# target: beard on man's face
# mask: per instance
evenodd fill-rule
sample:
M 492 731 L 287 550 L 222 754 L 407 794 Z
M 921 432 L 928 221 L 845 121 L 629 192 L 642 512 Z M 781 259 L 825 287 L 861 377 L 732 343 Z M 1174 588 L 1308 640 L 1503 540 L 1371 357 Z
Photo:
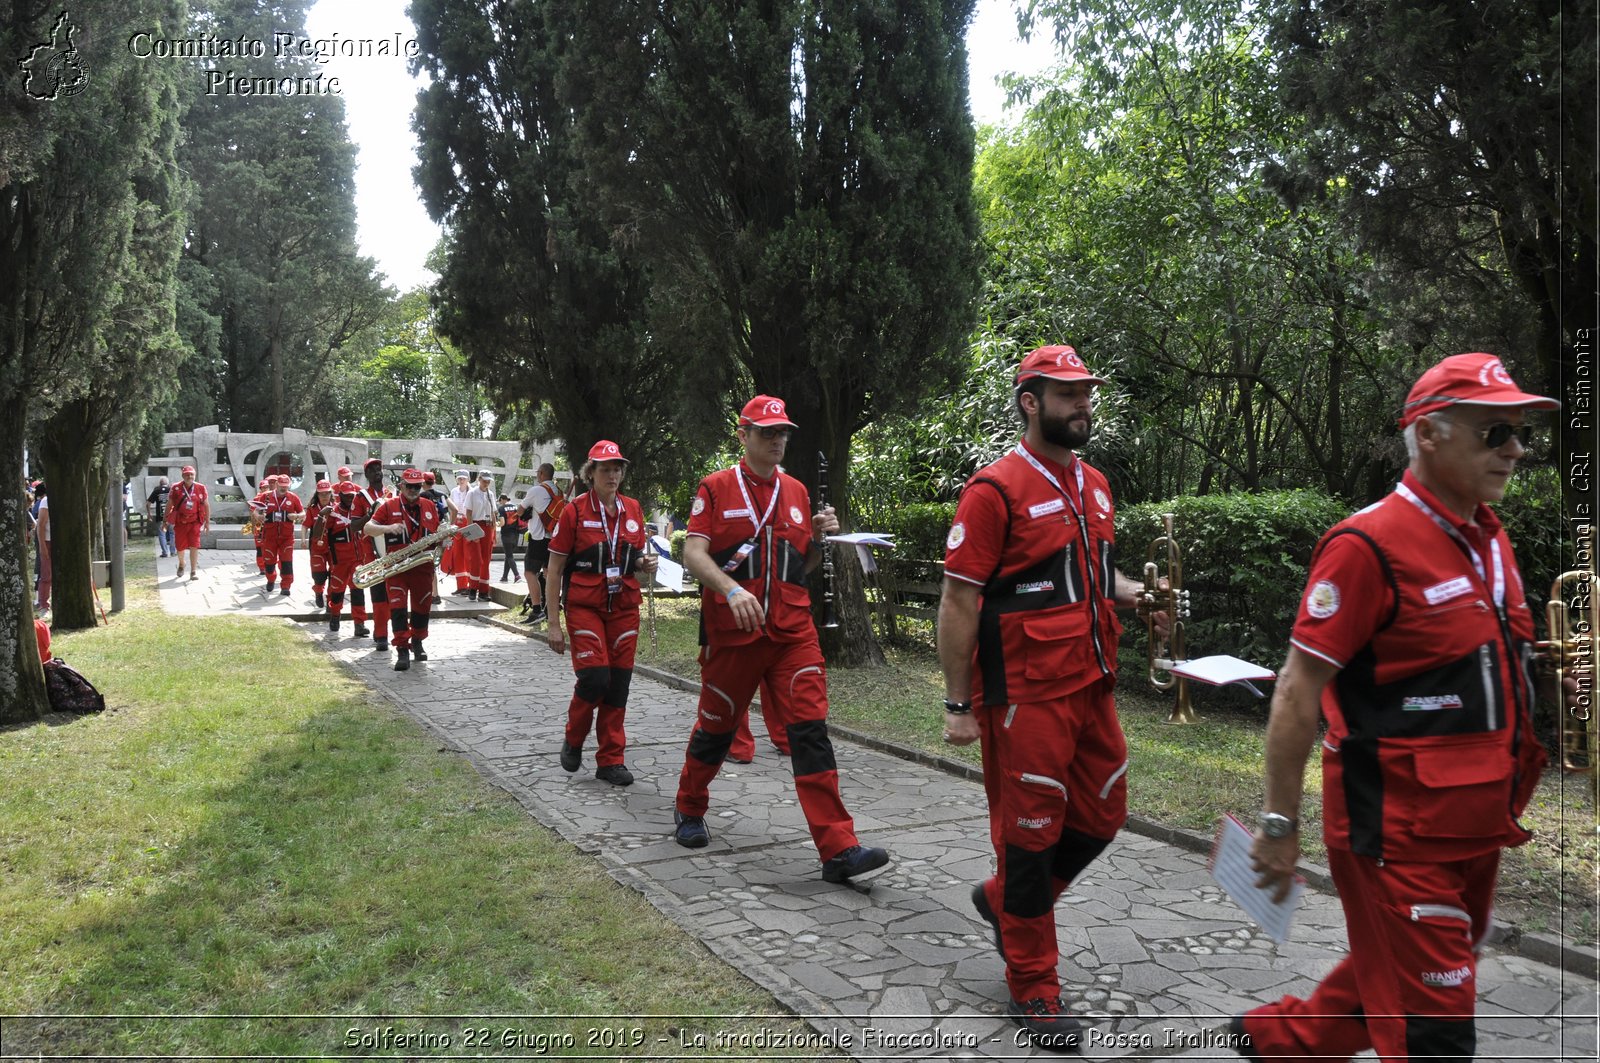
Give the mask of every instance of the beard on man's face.
M 1090 438 L 1092 426 L 1090 416 L 1086 414 L 1075 414 L 1063 416 L 1055 416 L 1040 410 L 1040 430 L 1042 438 L 1049 443 L 1069 449 L 1076 449 L 1085 445 Z

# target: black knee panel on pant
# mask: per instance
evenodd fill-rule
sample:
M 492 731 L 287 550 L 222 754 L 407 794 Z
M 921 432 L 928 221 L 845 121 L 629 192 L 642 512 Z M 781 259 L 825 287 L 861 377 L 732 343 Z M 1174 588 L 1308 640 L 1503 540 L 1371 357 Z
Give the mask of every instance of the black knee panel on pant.
M 1427 1016 L 1406 1015 L 1406 1045 L 1409 1058 L 1430 1060 L 1434 1063 L 1468 1063 L 1475 1058 L 1476 1037 L 1474 1020 L 1470 1017 L 1462 1019 Z
M 372 599 L 374 603 L 381 602 L 387 604 L 388 598 L 386 586 L 380 582 L 371 586 Z
M 1053 846 L 1040 850 L 1031 850 L 1008 844 L 1005 851 L 1003 910 L 1020 918 L 1034 918 L 1051 912 L 1054 902 L 1051 875 L 1057 859 L 1057 847 Z
M 688 752 L 695 760 L 708 765 L 721 765 L 726 757 L 734 736 L 732 731 L 719 734 L 707 732 L 698 727 L 692 733 Z
M 391 613 L 391 623 L 394 630 L 397 631 L 409 630 L 410 622 L 410 611 L 403 607 L 395 607 Z
M 1055 853 L 1053 873 L 1055 878 L 1070 883 L 1109 845 L 1111 839 L 1100 839 L 1069 829 L 1063 828 Z
M 352 585 L 349 592 L 350 599 L 353 605 L 359 607 L 365 607 L 366 603 L 366 597 L 363 589 Z
M 589 704 L 597 704 L 603 700 L 611 683 L 611 669 L 604 667 L 582 669 L 577 672 L 574 693 L 579 700 Z
M 626 708 L 631 683 L 632 669 L 611 668 L 609 682 L 603 698 L 603 703 L 616 708 Z
M 813 720 L 787 725 L 785 729 L 791 752 L 793 776 L 799 777 L 837 770 L 836 762 L 825 720 Z

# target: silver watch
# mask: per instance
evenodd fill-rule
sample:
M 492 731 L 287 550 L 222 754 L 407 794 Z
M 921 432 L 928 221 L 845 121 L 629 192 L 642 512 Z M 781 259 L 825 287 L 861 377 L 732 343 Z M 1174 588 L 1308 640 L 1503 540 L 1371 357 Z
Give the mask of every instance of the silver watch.
M 1298 826 L 1298 820 L 1275 812 L 1261 812 L 1258 816 L 1257 822 L 1264 835 L 1270 838 L 1278 839 L 1288 837 L 1296 831 Z

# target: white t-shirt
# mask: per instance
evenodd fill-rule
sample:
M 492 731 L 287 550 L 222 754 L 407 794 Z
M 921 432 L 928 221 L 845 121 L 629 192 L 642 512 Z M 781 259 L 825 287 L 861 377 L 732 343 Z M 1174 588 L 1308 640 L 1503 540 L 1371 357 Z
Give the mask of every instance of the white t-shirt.
M 467 493 L 464 504 L 458 504 L 459 511 L 471 521 L 494 521 L 497 509 L 496 499 L 492 492 L 475 487 Z
M 549 538 L 549 531 L 543 523 L 542 512 L 548 508 L 557 491 L 552 483 L 539 482 L 534 485 L 524 497 L 522 506 L 528 522 L 527 533 L 530 540 L 543 540 Z
M 47 542 L 51 541 L 51 533 L 50 522 L 46 519 L 48 506 L 48 495 L 39 500 L 37 519 L 42 528 L 42 533 L 41 537 L 43 541 Z

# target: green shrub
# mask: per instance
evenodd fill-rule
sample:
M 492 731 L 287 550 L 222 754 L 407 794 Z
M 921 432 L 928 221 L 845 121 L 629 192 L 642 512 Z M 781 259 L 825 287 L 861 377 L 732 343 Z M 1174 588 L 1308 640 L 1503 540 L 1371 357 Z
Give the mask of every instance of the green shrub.
M 688 531 L 680 529 L 672 532 L 670 536 L 670 548 L 671 558 L 681 565 L 684 558 L 684 544 Z
M 1182 586 L 1190 592 L 1191 615 L 1185 626 L 1186 650 L 1191 658 L 1228 653 L 1276 670 L 1286 651 L 1288 637 L 1303 590 L 1310 556 L 1323 532 L 1350 513 L 1346 503 L 1313 490 L 1208 495 L 1126 507 L 1117 513 L 1118 568 L 1134 579 L 1141 579 L 1150 545 L 1163 534 L 1162 513 L 1175 514 L 1175 534 L 1181 553 Z M 1129 636 L 1143 652 L 1145 636 L 1141 624 L 1129 623 Z M 1164 550 L 1157 559 L 1162 575 L 1168 575 Z
M 1564 527 L 1560 478 L 1554 466 L 1524 467 L 1514 476 L 1502 501 L 1494 506 L 1512 542 L 1530 605 L 1542 622 L 1543 610 L 1552 581 L 1567 568 L 1571 557 L 1563 540 Z
M 867 530 L 893 535 L 896 545 L 893 555 L 896 560 L 943 560 L 945 540 L 954 518 L 956 503 L 924 503 L 902 506 L 889 511 L 882 525 Z

